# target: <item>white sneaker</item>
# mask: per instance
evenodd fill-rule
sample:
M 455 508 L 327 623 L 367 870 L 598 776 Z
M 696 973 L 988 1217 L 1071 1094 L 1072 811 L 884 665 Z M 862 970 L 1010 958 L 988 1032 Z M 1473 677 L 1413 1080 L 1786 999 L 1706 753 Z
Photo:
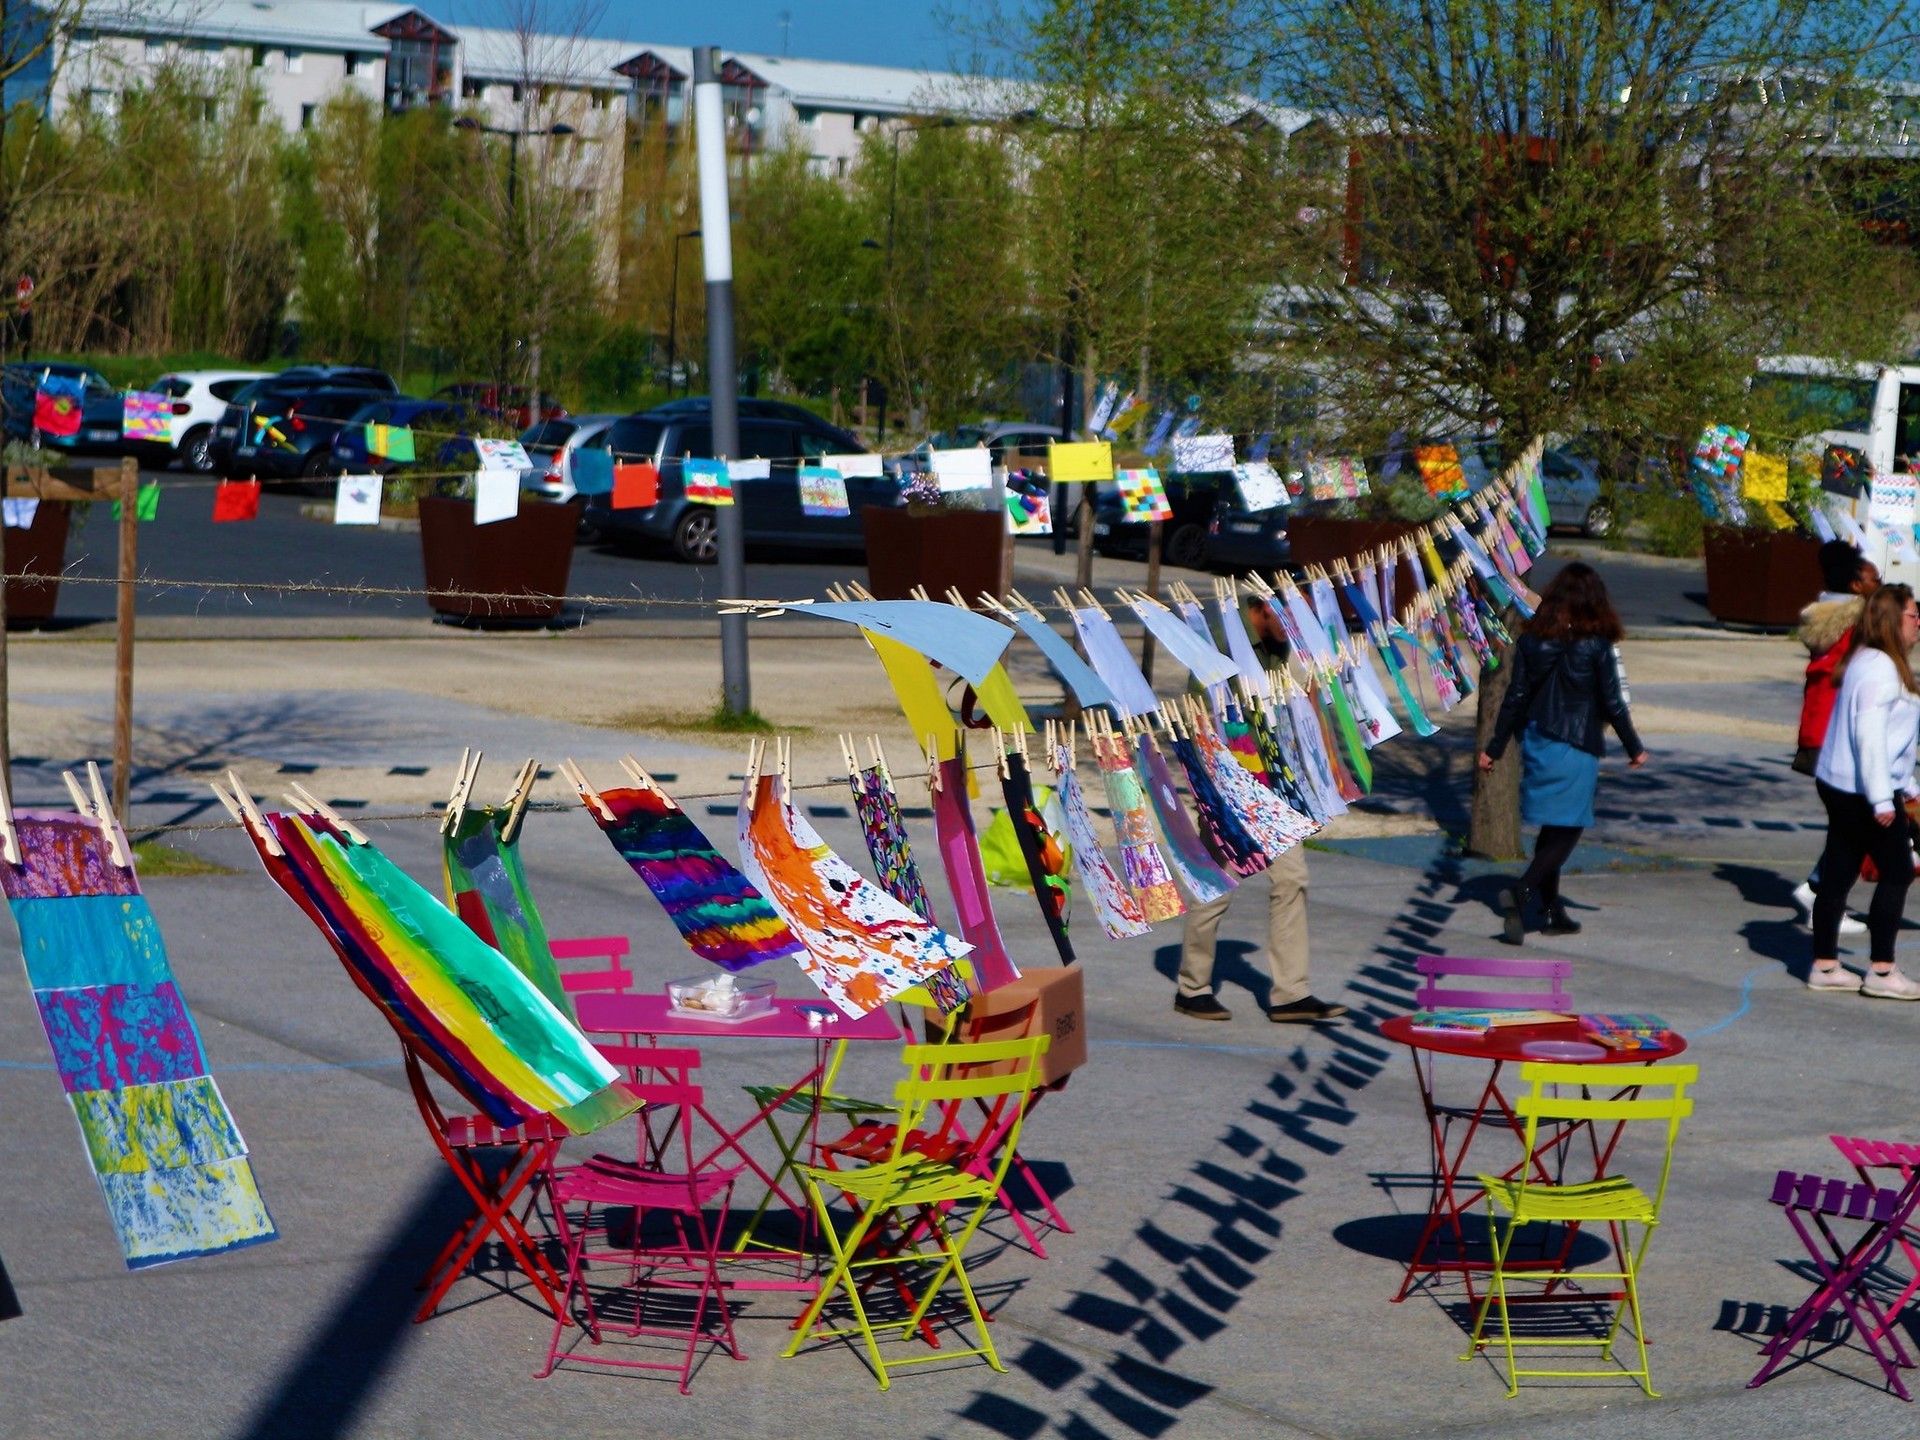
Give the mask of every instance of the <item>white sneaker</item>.
M 1920 983 L 1909 978 L 1896 967 L 1886 973 L 1870 970 L 1861 987 L 1860 994 L 1870 997 L 1909 1001 L 1920 1000 Z
M 1814 967 L 1809 970 L 1807 985 L 1810 990 L 1840 993 L 1858 993 L 1862 987 L 1861 978 L 1843 967 L 1828 969 Z
M 1810 926 L 1816 896 L 1810 883 L 1803 882 L 1793 892 L 1792 899 L 1802 913 L 1802 922 Z M 1867 927 L 1864 922 L 1852 916 L 1843 914 L 1839 928 L 1840 935 L 1859 935 L 1866 933 Z

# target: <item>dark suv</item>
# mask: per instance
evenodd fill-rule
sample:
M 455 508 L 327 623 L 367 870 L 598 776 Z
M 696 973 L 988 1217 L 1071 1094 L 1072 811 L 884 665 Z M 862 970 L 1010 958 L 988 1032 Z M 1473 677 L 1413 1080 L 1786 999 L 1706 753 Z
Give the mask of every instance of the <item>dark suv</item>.
M 256 415 L 271 419 L 281 418 L 300 396 L 321 391 L 356 392 L 362 400 L 399 393 L 397 384 L 389 373 L 369 367 L 333 365 L 296 366 L 252 382 L 233 396 L 214 427 L 207 449 L 215 471 L 230 478 L 240 478 L 255 473 L 254 458 L 258 454 L 256 428 L 251 422 Z
M 736 482 L 734 489 L 747 543 L 857 551 L 863 543 L 859 509 L 864 505 L 899 505 L 903 483 L 892 477 L 845 477 L 850 513 L 844 517 L 806 516 L 801 507 L 796 468 L 830 454 L 866 452 L 857 438 L 797 406 L 775 401 L 741 400 L 739 414 L 741 458 L 765 458 L 771 462 L 769 479 Z M 657 503 L 641 509 L 613 509 L 609 495 L 590 496 L 581 528 L 610 538 L 641 537 L 666 543 L 680 559 L 702 565 L 718 558 L 716 509 L 686 499 L 682 474 L 683 458 L 713 458 L 710 400 L 694 396 L 618 420 L 609 429 L 606 444 L 616 463 L 637 460 L 651 461 L 660 473 Z
M 26 441 L 32 437 L 36 395 L 42 375 L 50 375 L 80 382 L 82 389 L 80 429 L 72 436 L 42 436 L 44 443 L 77 453 L 116 453 L 122 438 L 123 395 L 93 368 L 69 362 L 33 360 L 6 364 L 0 372 L 0 403 L 5 409 L 4 429 L 7 440 Z

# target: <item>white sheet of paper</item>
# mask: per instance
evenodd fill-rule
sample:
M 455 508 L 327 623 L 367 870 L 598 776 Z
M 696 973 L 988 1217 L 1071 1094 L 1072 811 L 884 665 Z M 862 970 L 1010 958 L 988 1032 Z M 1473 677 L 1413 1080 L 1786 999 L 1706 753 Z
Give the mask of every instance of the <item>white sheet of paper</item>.
M 883 478 L 883 457 L 879 454 L 849 453 L 824 455 L 817 463 L 823 467 L 835 470 L 844 478 Z
M 524 471 L 534 468 L 526 451 L 518 440 L 506 440 L 479 438 L 474 440 L 479 469 L 483 471 L 489 470 Z
M 380 475 L 351 475 L 340 477 L 337 481 L 334 523 L 341 525 L 375 525 L 379 524 L 383 479 Z
M 518 513 L 520 498 L 520 478 L 517 473 L 506 470 L 484 470 L 474 475 L 475 514 L 473 522 L 477 525 L 494 523 L 515 518 Z
M 36 498 L 20 498 L 0 500 L 0 505 L 4 510 L 4 526 L 11 528 L 32 528 L 40 501 Z
M 771 461 L 764 459 L 728 461 L 729 476 L 736 483 L 748 480 L 762 480 L 769 479 L 771 475 Z
M 1228 432 L 1175 437 L 1172 443 L 1172 471 L 1176 473 L 1195 473 L 1232 470 L 1235 463 L 1233 437 Z
M 930 461 L 939 488 L 943 491 L 951 491 L 989 488 L 992 483 L 992 467 L 991 452 L 983 446 L 953 449 L 937 449 L 930 451 Z
M 1289 499 L 1284 485 L 1272 464 L 1266 461 L 1252 461 L 1232 467 L 1241 496 L 1243 508 L 1252 513 L 1288 505 Z

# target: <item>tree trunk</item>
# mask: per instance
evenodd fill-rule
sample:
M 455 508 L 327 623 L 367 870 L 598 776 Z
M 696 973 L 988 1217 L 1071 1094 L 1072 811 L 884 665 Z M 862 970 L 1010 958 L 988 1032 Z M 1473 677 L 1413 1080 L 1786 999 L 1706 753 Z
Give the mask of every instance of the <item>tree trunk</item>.
M 1490 741 L 1499 710 L 1507 692 L 1517 648 L 1510 644 L 1502 653 L 1499 668 L 1481 673 L 1474 747 L 1473 787 L 1467 848 L 1472 855 L 1499 860 L 1516 859 L 1523 854 L 1520 835 L 1519 788 L 1521 765 L 1517 746 L 1511 746 L 1490 772 L 1480 772 L 1476 759 Z M 1518 630 L 1518 615 L 1510 606 L 1503 618 L 1510 631 Z

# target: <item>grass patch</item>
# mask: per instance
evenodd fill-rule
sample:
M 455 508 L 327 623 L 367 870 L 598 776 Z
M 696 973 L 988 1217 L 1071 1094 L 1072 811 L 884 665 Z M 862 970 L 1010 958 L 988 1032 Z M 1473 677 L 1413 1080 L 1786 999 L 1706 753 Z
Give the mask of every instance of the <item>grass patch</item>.
M 756 711 L 735 712 L 723 705 L 717 705 L 707 712 L 668 712 L 644 710 L 625 711 L 599 723 L 604 728 L 626 731 L 668 731 L 680 733 L 769 735 L 776 733 L 797 734 L 811 733 L 810 727 L 790 725 L 776 727 Z
M 142 878 L 217 875 L 229 875 L 239 873 L 228 867 L 207 860 L 193 853 L 150 839 L 134 842 L 135 867 Z

